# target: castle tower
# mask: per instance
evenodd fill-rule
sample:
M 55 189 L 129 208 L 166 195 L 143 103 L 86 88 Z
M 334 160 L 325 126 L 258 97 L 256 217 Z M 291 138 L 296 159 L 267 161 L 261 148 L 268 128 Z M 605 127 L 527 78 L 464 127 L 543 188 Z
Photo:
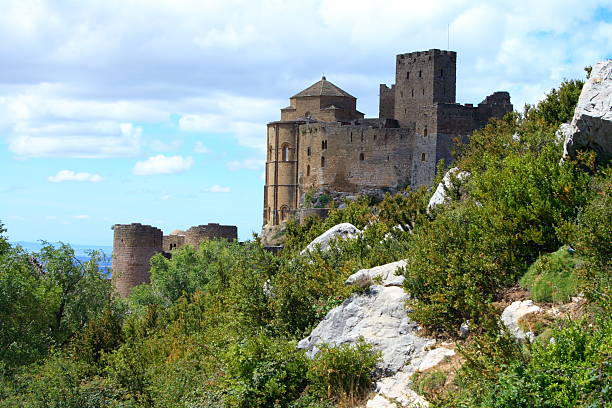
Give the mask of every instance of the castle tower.
M 202 241 L 212 239 L 220 238 L 230 240 L 230 241 L 238 239 L 236 226 L 221 225 L 217 223 L 210 223 L 206 225 L 193 226 L 185 232 L 185 239 L 184 241 L 185 245 L 190 245 L 196 248 L 198 248 Z
M 395 105 L 394 110 L 394 118 L 398 120 L 401 126 L 406 126 L 410 123 L 417 123 L 417 131 L 419 122 L 423 121 L 423 108 L 439 103 L 455 103 L 456 91 L 456 52 L 433 49 L 428 51 L 400 54 L 396 56 L 396 80 L 394 92 Z
M 129 295 L 133 287 L 150 281 L 150 258 L 155 254 L 162 251 L 163 234 L 161 230 L 151 226 L 134 223 L 125 225 L 117 224 L 112 227 L 114 232 L 112 270 L 112 279 L 113 285 L 116 291 L 121 297 L 125 297 Z
M 322 79 L 290 98 L 290 106 L 281 109 L 281 120 L 269 123 L 267 127 L 267 155 L 265 176 L 263 225 L 278 225 L 288 220 L 295 212 L 298 206 L 298 156 L 300 140 L 299 129 L 300 125 L 312 122 L 349 122 L 356 119 L 364 118 L 364 114 L 356 110 L 356 98 L 322 77 Z

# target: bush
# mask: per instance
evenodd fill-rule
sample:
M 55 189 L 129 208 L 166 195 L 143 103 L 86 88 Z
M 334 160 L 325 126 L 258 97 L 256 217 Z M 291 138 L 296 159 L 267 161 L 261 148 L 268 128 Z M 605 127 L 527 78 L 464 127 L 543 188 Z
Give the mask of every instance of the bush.
M 564 247 L 551 254 L 540 256 L 529 268 L 526 274 L 521 278 L 519 282 L 521 286 L 529 290 L 534 300 L 544 302 L 551 302 L 560 303 L 569 301 L 573 295 L 577 294 L 578 286 L 578 278 L 575 272 L 576 260 L 570 253 L 567 247 Z
M 288 342 L 281 339 L 273 339 L 261 333 L 238 344 L 230 347 L 225 357 L 229 377 L 227 390 L 226 403 L 228 407 L 251 408 L 259 407 L 266 408 L 272 408 L 280 406 L 287 406 L 291 401 L 296 400 L 306 385 L 306 374 L 308 367 L 308 361 L 303 351 L 297 349 L 294 342 Z
M 347 399 L 353 400 L 362 398 L 369 393 L 372 389 L 376 365 L 380 357 L 380 353 L 374 352 L 371 346 L 361 339 L 354 345 L 344 344 L 336 347 L 322 346 L 312 363 L 308 375 L 311 392 L 318 395 L 322 398 L 329 398 L 337 401 Z

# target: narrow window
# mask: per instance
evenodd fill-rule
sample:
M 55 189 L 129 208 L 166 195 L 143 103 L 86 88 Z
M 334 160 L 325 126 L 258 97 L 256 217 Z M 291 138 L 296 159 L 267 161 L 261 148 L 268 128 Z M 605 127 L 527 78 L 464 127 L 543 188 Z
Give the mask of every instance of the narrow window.
M 425 95 L 425 91 L 423 88 L 422 93 L 424 95 Z
M 287 161 L 289 161 L 289 157 L 290 149 L 288 145 L 286 145 L 283 147 L 282 156 L 282 160 L 286 162 Z
M 443 77 L 443 69 L 440 69 L 440 77 Z
M 410 72 L 408 71 L 406 75 L 406 79 L 409 80 L 410 78 Z
M 421 155 L 421 161 L 425 161 L 426 159 L 426 155 L 427 154 L 423 153 Z
M 322 142 L 322 150 L 328 149 L 327 148 L 327 141 L 325 140 L 323 141 Z
M 353 140 L 353 134 L 354 133 L 350 132 L 350 141 L 352 144 Z
M 308 173 L 305 175 L 310 176 L 310 165 L 307 165 L 307 169 L 306 173 Z
M 411 95 L 414 99 L 414 91 L 412 88 L 411 93 Z
M 425 137 L 428 136 L 428 130 L 426 125 L 424 128 L 424 135 Z
M 423 77 L 422 76 L 422 72 L 423 71 L 419 70 L 419 78 Z
M 281 221 L 285 221 L 287 219 L 288 215 L 288 207 L 284 206 L 282 207 L 281 208 Z
M 321 167 L 325 167 L 325 157 L 322 156 L 321 159 Z
M 307 147 L 307 156 L 311 156 L 311 147 Z
M 363 161 L 365 157 L 364 158 L 364 153 L 360 153 L 359 158 L 360 161 Z

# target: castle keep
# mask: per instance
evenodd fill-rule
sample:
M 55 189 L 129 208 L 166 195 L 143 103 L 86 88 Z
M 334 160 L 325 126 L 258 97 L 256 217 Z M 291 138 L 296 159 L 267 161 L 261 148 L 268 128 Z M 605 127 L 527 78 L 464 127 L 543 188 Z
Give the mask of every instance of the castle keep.
M 368 190 L 430 185 L 434 177 L 437 162 L 443 158 L 448 165 L 452 160 L 452 150 L 455 138 L 465 139 L 475 130 L 481 128 L 492 118 L 499 118 L 513 109 L 508 92 L 494 92 L 475 107 L 471 104 L 461 105 L 456 103 L 456 51 L 433 50 L 396 55 L 396 76 L 394 85 L 380 84 L 379 118 L 366 120 L 356 107 L 357 99 L 324 78 L 290 98 L 288 107 L 281 109 L 281 119 L 267 124 L 267 155 L 265 176 L 263 226 L 276 226 L 303 211 L 313 211 L 303 208 L 304 195 L 310 190 L 356 193 Z
M 122 297 L 128 296 L 133 287 L 150 281 L 150 258 L 157 253 L 163 253 L 167 258 L 171 256 L 172 251 L 186 245 L 198 247 L 203 240 L 220 238 L 230 240 L 237 240 L 237 227 L 210 223 L 206 225 L 194 226 L 185 231 L 176 230 L 169 235 L 164 236 L 162 231 L 158 228 L 137 223 L 130 224 L 117 224 L 112 227 L 114 232 L 112 269 L 113 273 L 112 280 L 116 291 Z

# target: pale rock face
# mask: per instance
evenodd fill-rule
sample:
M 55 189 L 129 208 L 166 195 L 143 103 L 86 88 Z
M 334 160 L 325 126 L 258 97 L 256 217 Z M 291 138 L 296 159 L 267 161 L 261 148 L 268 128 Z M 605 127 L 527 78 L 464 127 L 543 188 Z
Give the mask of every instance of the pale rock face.
M 580 149 L 590 149 L 597 152 L 599 160 L 603 162 L 612 158 L 612 60 L 596 63 L 592 69 L 590 77 L 585 84 L 580 95 L 573 119 L 569 125 L 562 125 L 557 135 L 565 137 L 563 158 L 574 158 Z
M 455 355 L 455 351 L 444 347 L 439 347 L 429 351 L 423 358 L 418 368 L 419 372 L 425 371 L 440 364 L 447 357 L 451 357 Z
M 329 250 L 331 241 L 335 239 L 353 239 L 358 237 L 361 231 L 353 225 L 349 223 L 341 223 L 331 228 L 313 240 L 302 252 L 302 254 L 315 250 L 318 246 L 322 251 Z
M 402 286 L 405 279 L 404 276 L 395 275 L 395 272 L 400 268 L 406 266 L 406 261 L 402 260 L 395 262 L 375 267 L 373 268 L 360 270 L 352 275 L 346 280 L 345 284 L 349 285 L 354 284 L 363 279 L 372 279 L 370 280 L 381 279 L 382 286 Z
M 538 306 L 533 304 L 533 300 L 526 300 L 522 301 L 515 301 L 502 312 L 501 319 L 514 337 L 518 339 L 526 339 L 533 341 L 535 337 L 532 332 L 525 332 L 521 330 L 518 323 L 521 318 L 527 314 L 537 312 L 542 309 Z
M 428 205 L 428 210 L 430 210 L 437 205 L 444 204 L 447 200 L 446 190 L 452 187 L 452 183 L 453 177 L 460 181 L 465 179 L 469 177 L 470 173 L 466 171 L 461 171 L 459 168 L 455 167 L 448 170 L 444 176 L 442 182 L 438 184 L 438 185 L 434 193 L 430 199 Z
M 429 406 L 428 402 L 409 387 L 411 383 L 410 379 L 412 372 L 401 371 L 390 377 L 386 377 L 377 382 L 377 397 L 381 397 L 386 401 L 393 401 L 401 405 L 399 407 L 427 407 Z M 380 405 L 384 407 L 386 405 Z
M 418 328 L 417 324 L 409 319 L 406 312 L 405 303 L 409 296 L 401 288 L 395 286 L 387 287 L 375 285 L 363 294 L 354 294 L 341 305 L 331 310 L 308 337 L 299 342 L 298 347 L 307 350 L 308 357 L 314 357 L 319 351 L 317 346 L 325 343 L 331 345 L 354 344 L 361 336 L 376 349 L 382 352 L 382 360 L 379 364 L 379 369 L 384 373 L 395 373 L 409 363 L 414 355 L 434 341 L 415 335 Z

